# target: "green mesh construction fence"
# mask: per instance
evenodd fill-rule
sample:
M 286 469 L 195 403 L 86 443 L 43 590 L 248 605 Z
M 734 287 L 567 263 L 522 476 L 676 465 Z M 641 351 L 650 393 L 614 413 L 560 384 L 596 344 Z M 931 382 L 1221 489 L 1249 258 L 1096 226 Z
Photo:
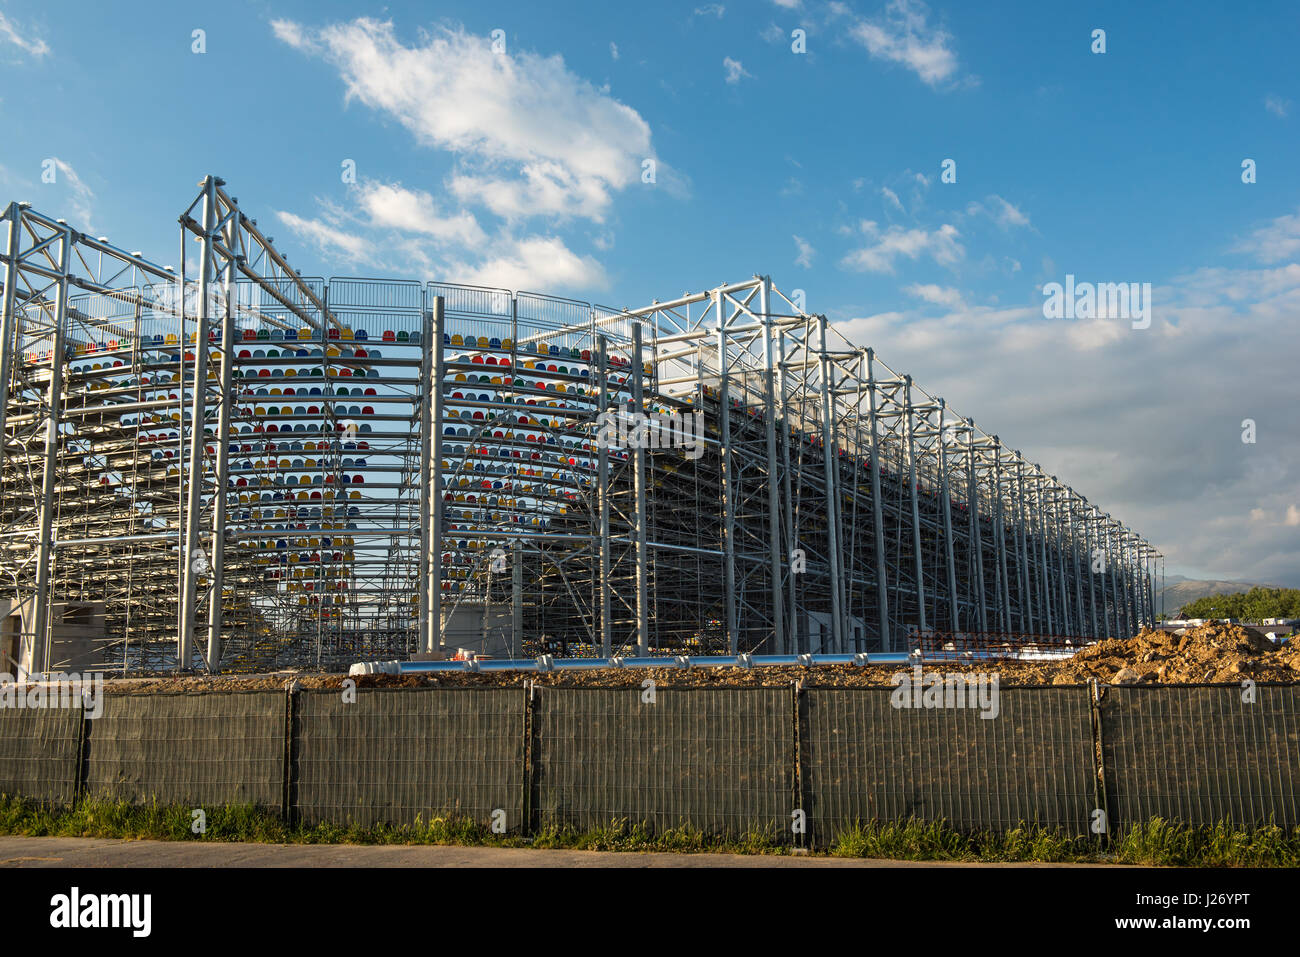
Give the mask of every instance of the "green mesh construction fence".
M 685 824 L 709 834 L 734 835 L 750 832 L 789 833 L 791 811 L 795 810 L 793 709 L 790 689 L 656 689 L 651 700 L 646 689 L 561 689 L 538 687 L 534 726 L 535 805 L 539 824 L 591 829 L 620 819 L 645 825 L 653 831 Z
M 64 708 L 0 708 L 0 793 L 17 795 L 58 804 L 69 804 L 74 798 L 79 778 L 79 753 L 82 728 L 82 712 L 79 706 Z
M 1089 693 L 1086 687 L 997 688 L 995 717 L 992 707 L 895 707 L 891 700 L 894 688 L 806 689 L 801 697 L 802 720 L 807 730 L 801 742 L 802 774 L 806 807 L 815 841 L 823 843 L 854 822 L 945 819 L 957 828 L 1012 828 L 1025 821 L 1087 834 L 1091 811 L 1097 806 Z
M 294 706 L 294 764 L 290 788 L 295 812 L 305 823 L 407 824 L 441 815 L 468 816 L 485 825 L 496 823 L 512 833 L 523 829 L 525 692 L 521 689 L 358 689 L 354 703 L 347 703 L 339 691 L 300 691 Z
M 281 806 L 284 775 L 285 694 L 259 691 L 212 694 L 196 693 L 135 695 L 105 694 L 103 716 L 86 722 L 86 793 L 132 803 L 156 801 L 201 807 L 228 804 L 250 804 L 277 809 Z
M 1159 817 L 1191 824 L 1212 824 L 1227 818 L 1241 827 L 1271 821 L 1282 826 L 1300 825 L 1300 686 L 1249 685 L 1228 687 L 1108 687 L 1103 689 L 1100 705 L 1102 751 L 1111 827 Z
M 896 707 L 892 688 L 705 688 L 607 689 L 534 687 L 532 694 L 517 688 L 357 689 L 351 703 L 335 690 L 103 695 L 98 719 L 76 707 L 0 707 L 0 792 L 68 804 L 79 792 L 136 803 L 154 801 L 197 807 L 242 803 L 285 809 L 306 823 L 407 824 L 441 815 L 467 816 L 512 834 L 551 825 L 590 829 L 620 820 L 657 830 L 684 825 L 718 836 L 758 831 L 800 843 L 790 824 L 804 812 L 812 844 L 823 845 L 856 821 L 944 820 L 961 829 L 1005 829 L 1029 822 L 1087 835 L 1099 805 L 1107 809 L 1111 830 L 1157 817 L 1188 824 L 1300 824 L 1300 687 L 1259 685 L 1243 687 L 1103 687 L 1095 712 L 1087 687 L 999 688 L 993 710 L 968 697 L 966 706 Z

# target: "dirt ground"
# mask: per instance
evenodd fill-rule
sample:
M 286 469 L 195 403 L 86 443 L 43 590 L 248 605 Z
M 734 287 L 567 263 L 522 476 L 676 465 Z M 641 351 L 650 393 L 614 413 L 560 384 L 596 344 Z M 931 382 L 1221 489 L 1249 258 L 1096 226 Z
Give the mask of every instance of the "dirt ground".
M 975 671 L 998 674 L 1002 685 L 1081 684 L 1092 678 L 1109 684 L 1238 683 L 1247 678 L 1263 682 L 1300 682 L 1300 638 L 1278 646 L 1233 624 L 1209 624 L 1175 632 L 1145 630 L 1129 640 L 1110 639 L 1091 645 L 1067 660 L 1031 661 L 926 662 L 925 669 L 949 672 Z M 356 675 L 358 687 L 522 687 L 527 680 L 546 686 L 636 688 L 649 676 L 661 687 L 785 687 L 798 678 L 808 687 L 884 687 L 906 666 L 881 664 L 862 667 L 850 665 L 804 667 L 714 668 L 599 669 L 542 673 L 523 672 Z M 262 676 L 230 678 L 195 677 L 122 679 L 106 682 L 107 689 L 137 693 L 218 690 L 281 690 L 291 681 L 303 688 L 339 688 L 347 676 L 340 674 L 298 674 L 281 672 Z

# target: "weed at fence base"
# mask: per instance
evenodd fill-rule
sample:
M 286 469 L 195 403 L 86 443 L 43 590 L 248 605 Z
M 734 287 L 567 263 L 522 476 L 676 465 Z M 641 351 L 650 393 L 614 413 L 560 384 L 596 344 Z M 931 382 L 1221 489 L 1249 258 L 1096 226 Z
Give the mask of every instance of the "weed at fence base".
M 1155 866 L 1242 867 L 1300 867 L 1300 825 L 1289 830 L 1271 823 L 1248 829 L 1224 820 L 1212 826 L 1195 826 L 1154 818 L 1121 829 L 1104 850 L 1094 840 L 1052 828 L 1025 824 L 1006 830 L 959 831 L 945 822 L 914 819 L 896 822 L 871 821 L 857 824 L 835 835 L 827 850 L 832 856 L 881 858 L 898 860 L 1033 863 L 1107 863 Z
M 0 793 L 0 835 L 141 839 L 219 843 L 431 845 L 635 852 L 789 854 L 793 849 L 770 831 L 754 830 L 732 837 L 718 837 L 686 824 L 655 830 L 622 817 L 585 831 L 545 824 L 531 836 L 493 834 L 489 826 L 462 816 L 437 816 L 408 825 L 286 824 L 275 811 L 244 805 L 206 808 L 206 831 L 194 834 L 190 807 L 153 803 L 138 805 L 89 797 L 65 808 Z M 1300 826 L 1287 829 L 1271 823 L 1248 829 L 1223 821 L 1211 826 L 1193 826 L 1156 818 L 1120 830 L 1104 850 L 1092 839 L 1028 823 L 1006 830 L 961 831 L 942 821 L 861 822 L 833 835 L 823 851 L 831 856 L 917 861 L 1036 863 L 1106 863 L 1157 866 L 1237 867 L 1300 867 Z

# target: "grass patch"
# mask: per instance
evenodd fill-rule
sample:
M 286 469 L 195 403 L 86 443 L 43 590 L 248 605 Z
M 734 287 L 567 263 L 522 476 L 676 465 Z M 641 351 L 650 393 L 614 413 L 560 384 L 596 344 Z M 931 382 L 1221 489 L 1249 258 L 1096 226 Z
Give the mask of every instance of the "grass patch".
M 1033 863 L 1083 863 L 1098 862 L 1155 866 L 1238 867 L 1300 867 L 1300 826 L 1288 830 L 1272 824 L 1252 829 L 1241 828 L 1224 821 L 1212 826 L 1191 826 L 1156 818 L 1121 830 L 1104 849 L 1091 839 L 1036 825 L 1024 825 L 1005 831 L 960 831 L 941 821 L 867 822 L 837 834 L 828 851 L 832 856 L 881 858 L 903 860 Z
M 1079 862 L 1099 860 L 1096 844 L 1085 838 L 1066 834 L 1058 830 L 1034 826 L 1022 826 L 1006 831 L 988 830 L 965 832 L 954 829 L 945 822 L 910 819 L 900 822 L 871 822 L 856 825 L 838 834 L 828 850 L 833 857 L 868 857 L 919 861 L 1026 862 Z
M 1289 830 L 1271 823 L 1251 830 L 1238 828 L 1225 821 L 1210 827 L 1193 828 L 1155 818 L 1146 823 L 1130 828 L 1115 841 L 1111 849 L 1114 860 L 1123 863 L 1164 866 L 1235 867 L 1300 867 L 1300 825 Z
M 717 837 L 687 825 L 650 832 L 643 823 L 633 823 L 625 819 L 617 819 L 589 831 L 543 827 L 528 844 L 532 847 L 603 851 L 655 851 L 689 853 L 789 854 L 790 846 L 779 842 L 771 831 L 753 830 L 734 838 Z
M 790 854 L 789 836 L 759 829 L 736 837 L 722 838 L 685 825 L 652 831 L 643 824 L 619 818 L 589 831 L 545 826 L 531 836 L 493 834 L 488 826 L 465 817 L 436 817 L 409 825 L 285 824 L 278 813 L 249 806 L 206 807 L 206 831 L 194 834 L 192 811 L 188 807 L 156 804 L 138 805 L 87 797 L 68 807 L 55 807 L 25 798 L 0 794 L 0 835 L 259 843 L 495 846 L 631 852 Z M 1093 840 L 1045 827 L 1024 825 L 1005 831 L 959 831 L 943 821 L 866 822 L 842 831 L 817 852 L 840 857 L 865 857 L 897 860 L 1032 863 L 1102 862 L 1155 866 L 1252 867 L 1300 867 L 1300 826 L 1288 830 L 1272 824 L 1247 830 L 1224 822 L 1208 827 L 1182 825 L 1157 818 L 1118 832 L 1104 850 Z
M 222 806 L 206 809 L 205 833 L 193 833 L 192 808 L 154 803 L 138 805 L 87 797 L 68 807 L 57 807 L 20 797 L 0 794 L 0 835 L 115 838 L 179 841 L 308 844 L 440 845 L 556 848 L 574 850 L 763 853 L 789 853 L 770 833 L 755 831 L 734 839 L 713 837 L 686 825 L 652 832 L 643 825 L 619 819 L 588 831 L 548 826 L 531 837 L 493 834 L 490 827 L 466 817 L 436 817 L 408 825 L 308 824 L 286 824 L 277 813 L 250 806 Z

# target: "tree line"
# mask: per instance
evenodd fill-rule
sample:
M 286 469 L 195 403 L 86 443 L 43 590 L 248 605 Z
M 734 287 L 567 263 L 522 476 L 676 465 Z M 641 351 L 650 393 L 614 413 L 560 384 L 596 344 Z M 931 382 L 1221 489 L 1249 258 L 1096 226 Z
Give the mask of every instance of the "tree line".
M 1300 618 L 1300 589 L 1256 587 L 1248 591 L 1229 594 L 1206 596 L 1185 604 L 1178 615 L 1182 618 L 1230 618 L 1246 620 L 1259 620 L 1267 618 Z

